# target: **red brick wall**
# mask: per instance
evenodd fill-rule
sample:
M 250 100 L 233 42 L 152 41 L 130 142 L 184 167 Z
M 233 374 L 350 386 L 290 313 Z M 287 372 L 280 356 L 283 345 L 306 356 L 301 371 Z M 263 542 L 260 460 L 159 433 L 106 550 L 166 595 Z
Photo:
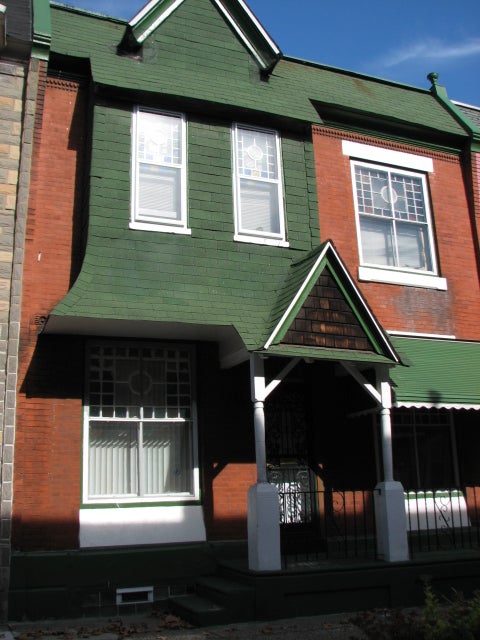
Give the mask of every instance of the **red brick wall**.
M 15 548 L 31 549 L 40 548 L 48 549 L 76 547 L 78 543 L 78 510 L 80 502 L 83 356 L 83 342 L 76 337 L 40 336 L 44 318 L 68 290 L 75 275 L 79 259 L 79 224 L 82 196 L 81 182 L 85 151 L 85 93 L 77 83 L 49 78 L 41 88 L 35 138 L 23 279 L 17 410 L 16 450 L 14 476 L 14 517 L 13 540 Z
M 472 198 L 473 220 L 472 223 L 474 230 L 474 236 L 476 243 L 477 257 L 479 272 L 479 278 L 480 276 L 480 152 L 472 152 L 471 157 L 471 176 L 472 186 L 471 190 Z
M 388 330 L 431 334 L 454 335 L 459 339 L 480 340 L 478 280 L 475 250 L 468 204 L 459 155 L 427 150 L 411 146 L 335 130 L 315 125 L 313 133 L 319 205 L 321 241 L 332 239 L 351 274 L 357 281 L 360 289 L 384 328 Z M 434 172 L 428 175 L 437 246 L 437 257 L 441 275 L 447 279 L 448 291 L 398 285 L 358 281 L 359 260 L 350 161 L 342 152 L 342 139 L 350 140 L 429 157 L 433 160 Z

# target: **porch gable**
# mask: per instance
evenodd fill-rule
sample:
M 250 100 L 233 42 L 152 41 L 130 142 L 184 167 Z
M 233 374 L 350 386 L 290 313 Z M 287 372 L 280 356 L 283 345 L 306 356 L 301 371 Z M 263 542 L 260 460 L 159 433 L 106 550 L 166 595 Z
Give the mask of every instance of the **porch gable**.
M 345 351 L 365 353 L 365 359 L 369 360 L 368 354 L 395 364 L 401 362 L 384 331 L 368 306 L 340 258 L 331 241 L 327 241 L 313 251 L 304 259 L 293 264 L 291 272 L 279 297 L 274 327 L 265 345 L 264 350 L 273 350 L 299 348 L 303 354 L 309 353 L 314 357 L 320 353 Z

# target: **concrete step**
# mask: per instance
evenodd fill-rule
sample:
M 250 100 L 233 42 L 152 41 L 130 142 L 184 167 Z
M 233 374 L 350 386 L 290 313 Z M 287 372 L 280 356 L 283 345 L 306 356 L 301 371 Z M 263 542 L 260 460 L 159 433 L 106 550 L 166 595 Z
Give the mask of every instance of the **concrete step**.
M 175 613 L 185 620 L 197 626 L 206 626 L 226 624 L 231 621 L 227 609 L 207 598 L 194 594 L 173 596 L 169 599 L 169 603 L 174 613 Z

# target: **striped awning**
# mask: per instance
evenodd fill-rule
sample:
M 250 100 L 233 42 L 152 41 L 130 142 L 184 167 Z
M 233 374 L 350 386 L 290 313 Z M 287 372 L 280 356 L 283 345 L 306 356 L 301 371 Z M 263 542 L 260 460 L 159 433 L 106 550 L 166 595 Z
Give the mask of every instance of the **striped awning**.
M 390 373 L 393 384 L 394 403 L 396 407 L 414 407 L 460 409 L 473 409 L 480 410 L 480 342 L 469 342 L 457 340 L 397 337 L 391 336 L 391 341 L 406 366 L 398 366 L 392 369 Z

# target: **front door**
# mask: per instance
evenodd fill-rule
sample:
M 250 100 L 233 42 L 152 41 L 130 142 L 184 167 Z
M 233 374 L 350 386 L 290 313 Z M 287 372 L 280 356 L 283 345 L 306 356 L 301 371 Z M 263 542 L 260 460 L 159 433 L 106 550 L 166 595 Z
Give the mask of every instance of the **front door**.
M 267 475 L 268 481 L 276 486 L 279 492 L 282 541 L 284 551 L 295 551 L 295 546 L 309 547 L 318 545 L 318 502 L 317 479 L 309 464 L 308 445 L 309 436 L 308 427 L 308 416 L 305 387 L 300 381 L 293 381 L 286 379 L 268 400 L 266 406 L 266 431 Z

